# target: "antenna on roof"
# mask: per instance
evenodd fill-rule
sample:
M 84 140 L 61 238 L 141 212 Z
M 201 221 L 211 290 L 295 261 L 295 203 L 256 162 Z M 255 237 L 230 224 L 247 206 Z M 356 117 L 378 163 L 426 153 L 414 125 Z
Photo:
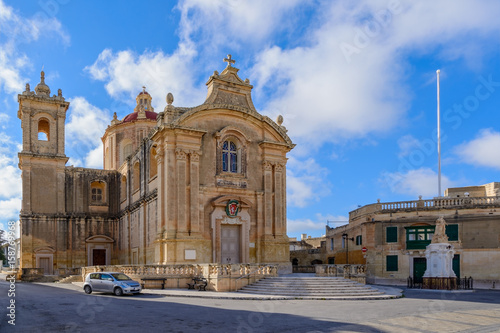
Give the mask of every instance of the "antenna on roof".
M 437 75 L 437 141 L 438 147 L 437 145 L 438 157 L 438 197 L 441 197 L 441 145 L 440 138 L 441 140 L 440 133 L 440 71 L 439 69 L 436 71 Z

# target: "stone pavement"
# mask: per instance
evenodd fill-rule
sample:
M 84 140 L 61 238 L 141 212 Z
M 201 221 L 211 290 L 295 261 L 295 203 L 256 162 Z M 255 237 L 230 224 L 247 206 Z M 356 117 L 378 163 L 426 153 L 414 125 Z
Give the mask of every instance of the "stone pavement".
M 69 323 L 84 332 L 105 328 L 111 330 L 120 327 L 120 332 L 159 331 L 168 325 L 169 331 L 176 332 L 289 332 L 319 333 L 334 332 L 418 332 L 423 333 L 436 332 L 500 332 L 500 290 L 478 290 L 474 292 L 454 292 L 430 291 L 402 288 L 405 297 L 388 300 L 315 300 L 268 297 L 231 292 L 227 293 L 208 292 L 184 289 L 146 289 L 142 295 L 116 297 L 110 294 L 95 293 L 85 296 L 81 284 L 35 283 L 19 283 L 16 304 L 18 319 L 17 331 L 37 332 L 36 327 L 52 328 L 44 331 L 57 331 Z M 372 286 L 391 292 L 400 293 L 401 289 L 382 286 Z M 3 281 L 0 285 L 0 294 L 4 296 L 9 285 Z M 10 332 L 7 327 L 0 320 L 0 331 Z M 0 309 L 0 315 L 4 317 L 5 309 Z M 0 303 L 6 300 L 0 296 Z M 139 316 L 143 321 L 134 320 Z M 195 312 L 197 320 L 192 320 Z M 119 321 L 112 319 L 120 317 Z
M 339 304 L 334 299 L 325 301 L 334 301 L 328 306 L 333 306 L 342 304 L 343 310 L 336 309 L 337 315 L 345 317 L 344 325 L 330 328 L 310 331 L 315 333 L 328 332 L 386 332 L 390 333 L 421 332 L 460 332 L 464 333 L 481 332 L 500 332 L 500 292 L 486 291 L 445 291 L 423 290 L 404 290 L 405 296 L 400 298 L 404 289 L 385 286 L 372 286 L 400 299 L 396 301 L 384 300 L 361 301 L 354 299 Z M 146 289 L 142 291 L 146 295 L 161 295 L 168 297 L 191 298 L 195 297 L 204 299 L 259 300 L 290 302 L 299 306 L 303 301 L 307 308 L 320 305 L 312 300 L 305 298 L 284 297 L 247 294 L 238 292 L 224 292 L 202 291 L 183 289 Z M 82 283 L 74 283 L 70 285 L 60 285 L 58 287 L 82 290 Z M 467 301 L 471 302 L 471 307 L 452 307 L 453 302 L 459 304 Z M 359 306 L 366 315 L 354 314 Z M 482 303 L 490 304 L 486 307 L 476 305 Z M 397 308 L 401 308 L 401 313 L 395 313 Z M 269 306 L 275 306 L 275 302 Z M 282 305 L 288 303 L 278 303 Z

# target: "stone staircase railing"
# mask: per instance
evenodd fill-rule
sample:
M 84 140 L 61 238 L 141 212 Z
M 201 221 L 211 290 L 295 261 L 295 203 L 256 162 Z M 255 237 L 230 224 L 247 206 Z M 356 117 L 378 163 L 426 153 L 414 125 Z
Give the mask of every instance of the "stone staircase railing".
M 360 283 L 366 284 L 366 265 L 315 265 L 316 272 L 316 276 L 321 277 L 344 277 L 342 278 L 353 280 Z
M 94 266 L 82 267 L 81 272 L 83 280 L 88 273 L 107 271 L 115 271 L 122 272 L 137 280 L 143 278 L 162 277 L 167 279 L 166 288 L 186 288 L 188 282 L 192 282 L 193 277 L 203 277 L 207 279 L 208 283 L 207 290 L 222 291 L 232 291 L 237 290 L 248 284 L 252 283 L 266 277 L 278 276 L 278 267 L 274 265 L 254 264 L 200 264 L 184 265 L 122 265 Z

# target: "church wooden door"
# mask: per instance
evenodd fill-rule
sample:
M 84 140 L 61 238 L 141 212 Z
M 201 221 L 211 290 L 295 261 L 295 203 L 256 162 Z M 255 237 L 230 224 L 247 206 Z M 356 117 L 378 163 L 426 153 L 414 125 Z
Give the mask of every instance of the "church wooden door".
M 44 275 L 52 275 L 52 271 L 50 265 L 50 258 L 44 257 L 43 257 L 39 259 L 40 268 L 43 268 L 44 272 Z
M 106 265 L 106 249 L 93 249 L 93 264 L 94 266 L 101 265 Z
M 232 264 L 240 262 L 240 225 L 221 225 L 221 260 L 223 264 Z

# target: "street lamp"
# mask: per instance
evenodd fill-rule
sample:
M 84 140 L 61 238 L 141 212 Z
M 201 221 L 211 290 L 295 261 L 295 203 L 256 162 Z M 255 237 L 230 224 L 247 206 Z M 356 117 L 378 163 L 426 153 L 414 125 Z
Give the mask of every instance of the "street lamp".
M 348 240 L 354 241 L 354 237 L 349 238 L 347 233 L 343 233 L 342 236 L 344 243 L 346 247 L 346 262 L 347 266 L 349 264 L 348 249 Z

